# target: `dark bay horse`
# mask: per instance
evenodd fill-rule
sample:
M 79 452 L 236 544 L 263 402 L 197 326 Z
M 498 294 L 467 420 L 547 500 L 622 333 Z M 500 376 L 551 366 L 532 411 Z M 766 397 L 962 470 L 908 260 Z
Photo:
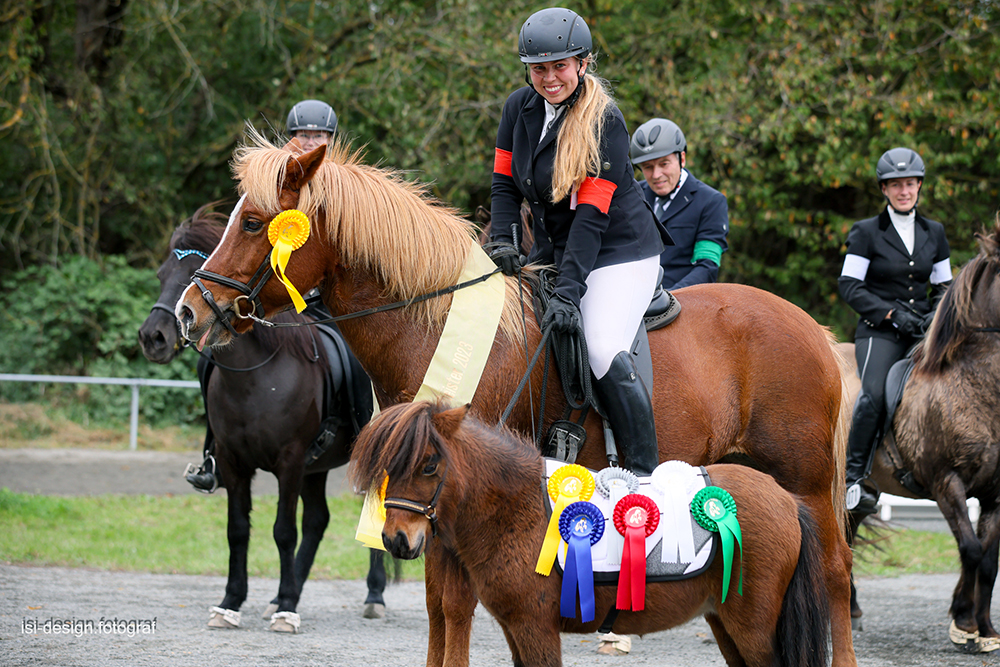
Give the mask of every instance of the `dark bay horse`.
M 802 310 L 775 295 L 745 285 L 698 285 L 677 292 L 684 313 L 672 325 L 649 334 L 655 378 L 652 393 L 661 460 L 675 459 L 698 465 L 735 457 L 770 473 L 786 490 L 801 496 L 818 522 L 830 607 L 835 666 L 855 665 L 851 634 L 849 579 L 852 557 L 846 541 L 842 507 L 844 454 L 851 405 L 842 399 L 844 384 L 830 334 Z M 202 268 L 224 277 L 229 286 L 205 278 L 216 303 L 238 333 L 250 329 L 248 294 L 253 290 L 263 312 L 271 316 L 291 305 L 288 291 L 279 280 L 268 280 L 256 290 L 234 288 L 232 282 L 249 283 L 272 251 L 265 228 L 280 211 L 298 208 L 312 220 L 312 233 L 290 258 L 286 275 L 301 292 L 319 285 L 326 305 L 337 316 L 408 299 L 456 284 L 472 246 L 475 228 L 453 210 L 430 200 L 421 187 L 388 170 L 364 164 L 342 144 L 300 155 L 253 135 L 250 145 L 238 150 L 233 163 L 244 201 L 219 246 Z M 445 296 L 341 322 L 341 330 L 372 380 L 381 406 L 413 400 L 437 345 L 452 299 Z M 462 565 L 448 550 L 430 544 L 426 557 L 428 614 L 431 628 L 427 665 L 467 665 L 469 635 L 476 598 Z M 531 316 L 522 332 L 518 283 L 507 279 L 506 301 L 492 350 L 471 405 L 478 418 L 496 423 L 527 368 L 527 357 L 542 337 Z M 233 337 L 197 290 L 187 289 L 175 309 L 187 337 L 214 346 L 228 344 Z M 601 423 L 592 410 L 585 423 L 589 444 L 580 452 L 578 463 L 595 470 L 606 466 Z M 519 433 L 531 434 L 533 418 L 529 391 L 525 391 L 506 422 Z M 563 404 L 553 399 L 544 408 L 545 427 L 561 417 Z M 542 363 L 531 374 L 530 395 L 538 398 L 543 382 Z M 546 388 L 548 396 L 562 396 L 555 373 Z
M 453 552 L 468 574 L 484 606 L 500 623 L 516 666 L 559 666 L 561 662 L 561 632 L 592 633 L 615 603 L 615 586 L 595 586 L 596 618 L 588 623 L 560 616 L 561 577 L 536 575 L 535 566 L 548 524 L 542 489 L 543 460 L 531 442 L 504 428 L 488 427 L 467 414 L 468 406 L 451 409 L 421 401 L 389 407 L 360 434 L 352 458 L 352 478 L 364 489 L 388 476 L 387 497 L 424 505 L 436 497 L 436 534 L 442 546 Z M 674 627 L 702 614 L 706 618 L 728 665 L 751 667 L 825 667 L 829 621 L 821 552 L 810 511 L 766 474 L 741 465 L 721 464 L 707 466 L 712 485 L 728 490 L 735 500 L 742 539 L 743 594 L 723 597 L 723 559 L 719 553 L 708 571 L 687 580 L 648 584 L 644 610 L 622 613 L 616 622 L 618 632 L 641 635 Z M 421 512 L 389 506 L 382 536 L 394 557 L 417 558 L 432 539 L 431 522 Z M 734 555 L 733 577 L 741 557 Z
M 238 612 L 247 595 L 247 553 L 250 535 L 251 483 L 257 469 L 273 472 L 279 483 L 279 502 L 273 532 L 280 559 L 280 590 L 265 613 L 265 619 L 278 612 L 294 612 L 330 516 L 324 495 L 329 470 L 348 463 L 354 433 L 348 418 L 336 432 L 334 442 L 318 460 L 306 467 L 306 452 L 319 431 L 324 395 L 324 379 L 329 363 L 308 329 L 268 330 L 262 327 L 212 352 L 218 366 L 209 379 L 205 409 L 216 439 L 216 460 L 228 497 L 229 579 L 220 609 Z M 172 233 L 168 256 L 157 272 L 162 292 L 138 334 L 145 357 L 156 363 L 170 363 L 183 349 L 173 308 L 182 290 L 191 282 L 192 275 L 221 239 L 226 217 L 214 212 L 208 204 Z M 384 614 L 383 592 L 387 581 L 381 551 L 371 550 L 365 616 L 376 617 Z M 232 627 L 237 615 L 213 614 L 212 627 Z M 296 510 L 299 497 L 303 502 L 302 539 L 297 552 Z M 288 616 L 280 616 L 271 628 L 286 631 L 295 630 Z M 282 320 L 304 320 L 304 316 L 281 315 Z
M 958 543 L 961 572 L 950 606 L 952 641 L 965 652 L 988 652 L 1000 648 L 1000 636 L 992 624 L 990 610 L 1000 551 L 1000 352 L 1000 219 L 991 230 L 977 234 L 981 251 L 960 270 L 942 301 L 924 341 L 914 351 L 915 365 L 893 418 L 892 430 L 876 451 L 871 478 L 881 491 L 905 497 L 934 499 Z M 890 437 L 894 441 L 901 465 L 927 493 L 917 495 L 897 482 Z M 977 527 L 973 528 L 965 501 L 977 497 L 982 508 Z M 847 348 L 844 355 L 856 374 L 853 349 Z

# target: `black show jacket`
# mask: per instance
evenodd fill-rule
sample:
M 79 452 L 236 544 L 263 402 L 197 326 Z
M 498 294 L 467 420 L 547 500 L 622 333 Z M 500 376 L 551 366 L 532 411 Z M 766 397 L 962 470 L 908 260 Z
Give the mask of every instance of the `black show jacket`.
M 540 136 L 545 117 L 544 99 L 528 86 L 511 93 L 505 104 L 497 138 L 492 190 L 492 240 L 512 242 L 511 225 L 520 225 L 519 208 L 522 200 L 527 199 L 532 212 L 535 241 L 529 261 L 554 264 L 560 272 L 555 285 L 555 293 L 578 305 L 587 288 L 585 282 L 592 269 L 643 259 L 660 254 L 666 244 L 672 243 L 666 229 L 656 220 L 644 199 L 629 159 L 629 136 L 623 116 L 616 106 L 610 107 L 605 118 L 601 146 L 601 172 L 585 181 L 578 191 L 576 209 L 572 210 L 570 196 L 557 203 L 551 203 L 551 188 L 557 136 L 566 112 L 561 113 L 540 143 Z
M 709 259 L 703 258 L 693 262 L 695 244 L 700 241 L 710 241 L 720 246 L 722 252 L 727 251 L 728 209 L 726 196 L 697 179 L 688 171 L 685 181 L 667 208 L 659 214 L 660 221 L 665 225 L 675 244 L 665 249 L 661 256 L 660 262 L 664 272 L 662 283 L 663 289 L 672 290 L 695 284 L 718 282 L 719 264 Z M 657 196 L 645 180 L 640 185 L 647 203 L 653 208 Z
M 911 256 L 893 225 L 887 209 L 877 216 L 856 222 L 848 234 L 847 253 L 860 256 L 870 261 L 864 281 L 841 275 L 838 282 L 841 296 L 861 316 L 855 339 L 873 336 L 898 340 L 901 336 L 891 322 L 885 319 L 889 311 L 901 307 L 897 299 L 909 305 L 912 310 L 921 315 L 929 313 L 933 307 L 928 295 L 929 284 L 929 280 L 934 264 L 950 258 L 950 250 L 943 224 L 916 214 L 914 229 L 914 249 Z

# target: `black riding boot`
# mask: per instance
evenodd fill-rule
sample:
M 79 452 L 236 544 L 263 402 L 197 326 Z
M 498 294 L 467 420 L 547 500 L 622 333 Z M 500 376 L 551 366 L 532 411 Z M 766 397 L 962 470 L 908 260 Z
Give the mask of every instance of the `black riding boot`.
M 863 481 L 869 474 L 873 459 L 873 453 L 880 422 L 880 412 L 867 395 L 862 393 L 855 406 L 848 442 L 848 448 L 846 465 L 847 509 L 857 514 L 870 514 L 875 512 L 878 497 L 863 485 Z
M 622 466 L 641 476 L 649 476 L 658 464 L 658 451 L 654 419 L 650 396 L 629 353 L 623 350 L 614 359 L 609 370 L 596 384 L 598 396 L 610 422 L 617 446 L 622 459 Z
M 185 479 L 197 490 L 204 493 L 213 493 L 218 487 L 220 483 L 220 478 L 214 456 L 214 439 L 210 432 L 206 435 L 203 456 L 203 464 L 195 470 L 193 464 L 189 464 L 185 474 Z

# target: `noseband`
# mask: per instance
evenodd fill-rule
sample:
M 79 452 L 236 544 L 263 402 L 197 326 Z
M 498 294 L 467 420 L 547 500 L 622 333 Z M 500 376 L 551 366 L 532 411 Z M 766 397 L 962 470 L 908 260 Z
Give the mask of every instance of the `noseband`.
M 229 332 L 234 336 L 238 335 L 230 322 L 230 318 L 225 315 L 214 299 L 211 292 L 202 282 L 202 278 L 212 281 L 239 291 L 241 295 L 235 298 L 232 305 L 235 316 L 240 319 L 249 319 L 255 317 L 264 318 L 265 312 L 259 297 L 259 293 L 273 273 L 270 263 L 272 248 L 248 283 L 243 283 L 231 278 L 209 271 L 200 268 L 194 272 L 192 281 L 199 289 L 203 298 Z M 240 300 L 245 300 L 250 308 L 249 313 L 245 315 L 240 310 Z
M 385 508 L 393 508 L 400 509 L 420 514 L 430 521 L 432 529 L 432 537 L 437 537 L 437 519 L 436 506 L 445 481 L 446 471 L 442 473 L 441 480 L 438 485 L 429 504 L 424 505 L 418 502 L 407 499 L 399 498 L 386 498 L 383 503 Z

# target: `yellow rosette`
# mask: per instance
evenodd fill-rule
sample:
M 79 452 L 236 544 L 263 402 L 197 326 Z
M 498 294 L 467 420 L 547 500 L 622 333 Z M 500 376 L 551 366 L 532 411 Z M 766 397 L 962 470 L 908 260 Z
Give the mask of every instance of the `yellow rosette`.
M 560 467 L 549 479 L 547 489 L 553 504 L 552 512 L 543 543 L 536 565 L 536 572 L 545 576 L 549 575 L 555 561 L 559 545 L 562 539 L 559 529 L 559 518 L 564 509 L 573 502 L 590 500 L 595 490 L 595 480 L 590 471 L 576 463 Z
M 285 270 L 292 251 L 301 247 L 309 237 L 310 231 L 310 222 L 305 213 L 295 209 L 283 211 L 273 218 L 268 227 L 268 238 L 274 249 L 270 256 L 270 265 L 279 279 L 285 286 L 292 300 L 297 312 L 301 312 L 305 309 L 306 305 L 300 294 L 285 274 Z

